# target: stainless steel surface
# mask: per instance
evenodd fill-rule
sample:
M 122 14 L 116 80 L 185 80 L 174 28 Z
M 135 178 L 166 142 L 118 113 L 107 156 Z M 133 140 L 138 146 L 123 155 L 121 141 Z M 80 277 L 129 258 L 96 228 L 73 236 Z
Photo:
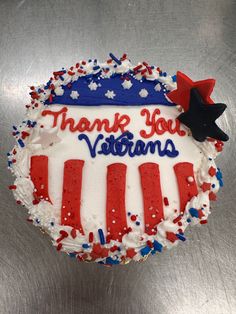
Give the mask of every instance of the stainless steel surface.
M 236 171 L 235 114 L 236 94 L 235 90 L 236 68 L 236 0 L 179 1 L 169 0 L 161 1 L 125 0 L 107 1 L 77 0 L 63 1 L 52 0 L 30 1 L 0 0 L 0 105 L 1 115 L 0 130 L 1 152 L 0 263 L 0 313 L 142 313 L 146 314 L 205 313 L 236 313 L 235 250 L 236 237 L 235 200 Z M 213 204 L 212 214 L 207 226 L 193 228 L 187 232 L 188 241 L 177 248 L 154 257 L 142 264 L 131 264 L 125 267 L 106 268 L 96 265 L 79 263 L 63 254 L 58 254 L 51 245 L 49 239 L 26 221 L 27 214 L 25 209 L 16 205 L 11 193 L 6 187 L 13 182 L 11 176 L 7 171 L 5 153 L 14 145 L 10 133 L 13 123 L 20 122 L 24 113 L 24 106 L 29 99 L 27 86 L 37 83 L 46 82 L 52 71 L 63 66 L 70 66 L 80 59 L 89 57 L 104 60 L 110 51 L 117 55 L 127 52 L 134 62 L 145 60 L 158 65 L 170 73 L 180 69 L 194 79 L 213 77 L 218 79 L 214 94 L 214 99 L 228 104 L 227 114 L 221 119 L 221 124 L 231 138 L 218 162 L 223 172 L 225 180 L 225 188 L 218 195 L 218 202 Z

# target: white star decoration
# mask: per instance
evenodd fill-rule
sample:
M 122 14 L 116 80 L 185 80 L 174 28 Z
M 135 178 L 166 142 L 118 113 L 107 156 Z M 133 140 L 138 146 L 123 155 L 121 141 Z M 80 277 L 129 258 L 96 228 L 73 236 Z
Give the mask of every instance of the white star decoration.
M 56 88 L 55 89 L 54 91 L 57 96 L 62 96 L 64 93 L 64 91 L 62 87 L 60 86 Z
M 124 82 L 122 84 L 123 88 L 126 89 L 130 89 L 132 86 L 133 85 L 130 80 L 124 80 Z
M 91 91 L 96 91 L 99 85 L 95 82 L 91 81 L 89 85 L 88 86 Z
M 76 91 L 72 91 L 70 95 L 71 98 L 74 99 L 78 99 L 79 95 L 80 94 Z
M 57 134 L 58 132 L 58 127 L 53 127 L 55 128 L 40 128 L 38 137 L 37 137 L 31 142 L 34 144 L 41 144 L 41 145 L 43 149 L 47 148 L 52 145 L 61 141 Z
M 115 99 L 113 98 L 117 95 L 114 93 L 114 91 L 107 90 L 107 94 L 106 92 L 105 96 L 110 99 Z
M 140 97 L 145 98 L 148 96 L 148 91 L 145 89 L 141 89 L 139 93 Z
M 161 91 L 161 84 L 159 83 L 157 84 L 156 84 L 154 88 L 156 92 L 157 90 L 157 92 Z

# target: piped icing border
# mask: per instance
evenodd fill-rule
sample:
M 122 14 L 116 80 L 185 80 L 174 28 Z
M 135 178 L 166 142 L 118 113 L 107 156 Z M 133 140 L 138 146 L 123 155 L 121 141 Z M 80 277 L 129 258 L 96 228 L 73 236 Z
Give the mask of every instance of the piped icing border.
M 13 134 L 17 143 L 12 151 L 8 153 L 8 167 L 16 177 L 14 184 L 9 187 L 13 192 L 18 204 L 24 205 L 29 211 L 29 221 L 46 231 L 52 238 L 57 249 L 65 252 L 81 261 L 95 261 L 104 265 L 124 264 L 132 260 L 138 261 L 143 260 L 149 255 L 160 252 L 165 248 L 170 248 L 180 241 L 185 241 L 184 231 L 188 225 L 205 224 L 210 213 L 210 200 L 216 200 L 216 193 L 223 184 L 221 171 L 215 165 L 214 159 L 222 150 L 224 142 L 209 138 L 202 143 L 195 141 L 203 153 L 202 164 L 199 171 L 195 176 L 197 184 L 200 188 L 187 204 L 185 208 L 181 210 L 181 215 L 176 212 L 173 216 L 158 222 L 158 227 L 155 233 L 145 232 L 141 234 L 132 230 L 132 228 L 127 228 L 126 233 L 117 240 L 106 238 L 102 229 L 98 229 L 98 235 L 95 236 L 92 232 L 85 236 L 81 227 L 73 228 L 69 226 L 61 225 L 61 217 L 55 215 L 47 191 L 47 184 L 41 189 L 41 184 L 35 180 L 38 176 L 34 173 L 29 174 L 30 151 L 34 150 L 30 140 L 35 136 L 35 129 L 40 128 L 37 124 L 37 119 L 43 111 L 57 100 L 56 96 L 63 96 L 66 89 L 70 90 L 70 84 L 77 82 L 80 76 L 94 75 L 98 68 L 94 70 L 94 64 L 99 62 L 93 60 L 89 62 L 81 61 L 76 66 L 62 72 L 55 72 L 48 84 L 37 87 L 31 87 L 31 103 L 27 106 L 26 119 L 18 126 L 13 126 Z M 176 85 L 173 78 L 165 74 L 160 75 L 158 68 L 149 68 L 148 64 L 141 63 L 136 66 L 132 66 L 126 56 L 121 57 L 120 64 L 113 58 L 105 62 L 110 71 L 103 71 L 104 66 L 100 66 L 102 75 L 112 77 L 114 73 L 125 74 L 131 70 L 135 78 L 143 81 L 143 76 L 153 82 L 153 75 L 158 81 L 156 89 L 164 91 L 162 96 L 168 91 L 175 89 Z M 133 224 L 139 224 L 139 217 L 129 211 L 126 218 Z M 74 101 L 79 99 L 78 90 L 72 90 L 69 97 Z M 47 160 L 43 158 L 40 162 L 44 163 L 43 172 L 38 168 L 32 167 L 46 176 L 45 172 Z M 70 164 L 74 171 L 81 171 L 83 164 Z M 141 174 L 154 166 L 149 164 L 146 169 L 140 168 L 141 179 L 146 180 Z M 89 84 L 92 90 L 96 88 L 93 76 Z M 186 181 L 191 185 L 193 178 L 187 176 Z M 57 142 L 56 134 L 48 134 L 53 138 Z M 163 200 L 168 206 L 168 198 Z M 39 199 L 39 195 L 44 195 L 43 199 Z M 109 97 L 104 96 L 112 100 L 111 92 Z M 115 175 L 116 171 L 112 171 L 111 175 Z M 120 168 L 116 165 L 119 174 Z M 78 69 L 74 75 L 74 69 Z M 140 98 L 144 98 L 141 92 Z M 167 105 L 171 104 L 168 99 Z M 175 168 L 176 172 L 181 171 Z

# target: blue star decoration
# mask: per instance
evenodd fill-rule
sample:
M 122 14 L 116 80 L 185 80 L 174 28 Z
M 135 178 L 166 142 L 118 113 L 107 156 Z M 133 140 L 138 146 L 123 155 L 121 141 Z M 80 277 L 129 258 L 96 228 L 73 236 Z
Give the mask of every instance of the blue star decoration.
M 191 131 L 193 138 L 198 141 L 202 142 L 208 137 L 213 138 L 217 140 L 226 141 L 229 139 L 228 135 L 223 132 L 216 124 L 215 120 L 221 116 L 227 106 L 222 103 L 218 103 L 210 105 L 204 103 L 200 94 L 197 88 L 192 88 L 190 94 L 190 100 L 189 107 L 187 111 L 182 113 L 178 116 L 178 120 L 182 123 L 186 125 Z

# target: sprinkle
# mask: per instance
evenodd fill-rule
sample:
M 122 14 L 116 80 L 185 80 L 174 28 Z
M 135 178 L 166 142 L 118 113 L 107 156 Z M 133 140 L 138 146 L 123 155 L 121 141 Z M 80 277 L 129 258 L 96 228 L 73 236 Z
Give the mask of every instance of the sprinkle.
M 92 243 L 94 238 L 94 236 L 93 232 L 89 232 L 89 242 Z
M 171 232 L 166 232 L 166 236 L 167 240 L 168 240 L 173 243 L 178 239 L 175 233 Z
M 24 131 L 21 132 L 22 139 L 24 139 L 30 135 L 28 132 Z
M 187 222 L 190 223 L 191 221 L 190 217 L 189 219 L 188 217 Z
M 17 186 L 15 185 L 11 185 L 7 188 L 9 188 L 9 190 L 16 190 Z
M 216 201 L 217 198 L 215 193 L 214 192 L 210 192 L 209 195 L 209 200 L 214 201 Z
M 152 248 L 153 247 L 153 243 L 149 240 L 146 242 L 149 247 Z
M 76 257 L 76 253 L 70 253 L 68 254 L 71 258 L 75 258 Z
M 112 252 L 114 252 L 118 250 L 119 248 L 119 247 L 115 245 L 111 247 L 110 250 Z
M 161 245 L 158 241 L 154 240 L 153 245 L 155 251 L 162 252 L 162 247 L 163 249 L 162 243 Z
M 54 77 L 55 76 L 59 76 L 63 75 L 65 75 L 63 74 L 67 72 L 64 70 L 61 71 L 53 72 Z
M 211 166 L 208 171 L 209 175 L 213 177 L 214 176 L 216 175 L 216 169 L 215 168 Z
M 62 230 L 59 231 L 61 232 L 59 232 L 63 238 L 64 238 L 68 237 L 68 233 L 66 231 Z
M 208 221 L 206 220 L 202 220 L 201 219 L 200 224 L 207 224 Z
M 128 258 L 133 258 L 137 253 L 134 248 L 129 248 L 128 250 L 127 248 L 126 255 Z
M 203 192 L 205 192 L 209 190 L 210 190 L 211 186 L 211 183 L 203 182 L 204 183 L 200 186 Z
M 89 248 L 89 245 L 85 243 L 86 244 L 82 244 L 82 247 L 86 249 Z
M 134 73 L 135 72 L 142 68 L 142 65 L 139 65 L 134 68 L 133 69 Z
M 120 263 L 119 260 L 115 260 L 110 257 L 107 257 L 106 260 L 106 264 L 111 265 L 115 264 L 119 264 Z
M 120 60 L 118 60 L 111 52 L 109 55 L 113 61 L 114 61 L 119 65 L 121 65 L 122 64 Z
M 62 248 L 62 243 L 59 243 L 57 246 L 57 251 L 60 251 Z
M 199 218 L 197 217 L 199 217 L 198 210 L 194 208 L 190 208 L 189 211 L 190 215 L 193 217 Z
M 105 239 L 104 234 L 102 229 L 98 229 L 99 239 L 100 237 L 100 242 L 103 246 L 105 243 Z
M 180 234 L 176 234 L 177 238 L 182 241 L 185 241 L 187 239 L 185 237 Z
M 174 223 L 175 223 L 179 222 L 182 218 L 182 216 L 180 215 L 174 219 L 173 222 Z
M 167 206 L 169 205 L 169 202 L 167 197 L 164 197 L 164 205 Z
M 140 254 L 144 257 L 144 256 L 148 255 L 151 250 L 152 249 L 148 246 L 145 247 L 140 250 Z
M 137 218 L 136 215 L 131 215 L 130 219 L 133 221 L 136 221 Z
M 70 233 L 72 238 L 75 239 L 76 237 L 76 230 L 77 229 L 73 228 Z
M 140 222 L 138 221 L 137 220 L 135 224 L 138 226 L 140 225 Z
M 22 149 L 25 145 L 24 142 L 20 139 L 18 139 L 18 142 L 21 148 L 22 146 Z

